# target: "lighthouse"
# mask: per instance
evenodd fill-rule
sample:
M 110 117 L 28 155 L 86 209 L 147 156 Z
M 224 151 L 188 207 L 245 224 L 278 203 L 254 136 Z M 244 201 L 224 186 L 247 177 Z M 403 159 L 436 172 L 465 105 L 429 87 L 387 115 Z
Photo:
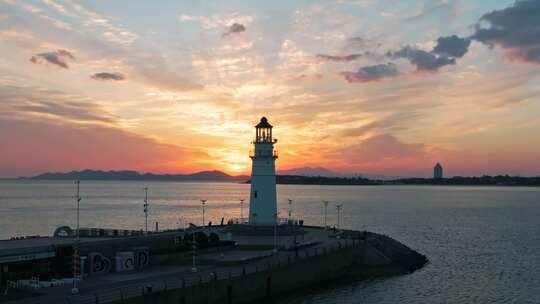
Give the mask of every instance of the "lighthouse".
M 254 143 L 254 149 L 250 156 L 252 160 L 252 168 L 250 198 L 249 224 L 254 225 L 275 225 L 277 217 L 276 186 L 275 161 L 279 157 L 273 146 L 278 141 L 272 137 L 272 126 L 268 121 L 266 117 L 262 117 L 260 121 L 255 127 L 256 131 Z

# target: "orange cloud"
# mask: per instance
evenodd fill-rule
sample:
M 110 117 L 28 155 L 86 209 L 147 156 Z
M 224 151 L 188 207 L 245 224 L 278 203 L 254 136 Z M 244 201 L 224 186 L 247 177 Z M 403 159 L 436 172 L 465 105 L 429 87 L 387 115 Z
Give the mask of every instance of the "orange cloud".
M 132 169 L 140 171 L 165 172 L 188 172 L 204 169 L 208 166 L 200 162 L 208 158 L 204 153 L 173 145 L 160 143 L 153 139 L 127 132 L 116 128 L 93 125 L 79 125 L 71 123 L 56 123 L 45 121 L 40 122 L 0 118 L 0 137 L 2 141 L 2 156 L 0 160 L 0 172 L 3 177 L 9 177 L 35 174 L 47 171 L 60 171 L 77 170 L 89 168 L 94 169 L 113 170 Z

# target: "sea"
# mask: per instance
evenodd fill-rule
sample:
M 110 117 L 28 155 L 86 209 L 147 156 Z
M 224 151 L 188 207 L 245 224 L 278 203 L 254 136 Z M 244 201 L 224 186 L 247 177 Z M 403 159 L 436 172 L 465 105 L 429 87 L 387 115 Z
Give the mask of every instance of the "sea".
M 326 220 L 328 225 L 337 225 L 337 204 L 342 205 L 342 226 L 346 228 L 371 231 L 388 235 L 429 257 L 429 264 L 412 274 L 362 281 L 351 279 L 326 283 L 320 286 L 282 296 L 277 303 L 540 303 L 540 188 L 525 187 L 425 186 L 350 186 L 278 185 L 278 207 L 281 217 L 287 217 L 289 210 L 288 198 L 292 200 L 292 217 L 303 219 L 306 224 L 321 225 L 324 220 L 324 201 L 329 201 Z M 149 214 L 148 219 L 150 229 L 155 229 L 156 221 L 160 229 L 175 229 L 190 223 L 200 224 L 202 220 L 202 199 L 206 200 L 205 220 L 218 224 L 222 220 L 247 215 L 248 205 L 249 185 L 230 183 L 192 183 L 121 181 L 82 181 L 80 185 L 80 227 L 95 227 L 129 229 L 143 229 L 145 222 L 143 208 L 144 188 L 148 187 Z M 64 225 L 75 227 L 76 217 L 75 183 L 68 181 L 6 181 L 0 181 L 0 239 L 31 235 L 51 235 L 55 228 Z M 246 199 L 242 209 L 240 199 Z

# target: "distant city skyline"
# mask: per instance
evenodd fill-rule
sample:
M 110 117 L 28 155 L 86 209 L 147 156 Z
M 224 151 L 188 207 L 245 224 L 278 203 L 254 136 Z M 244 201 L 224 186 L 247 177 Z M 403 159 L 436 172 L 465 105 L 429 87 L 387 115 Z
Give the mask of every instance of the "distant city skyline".
M 301 1 L 162 1 L 158 2 L 46 0 L 19 1 L 0 0 L 0 178 L 79 170 L 133 170 L 157 173 L 190 173 L 206 170 L 219 170 L 233 175 L 250 174 L 250 142 L 255 137 L 253 126 L 265 115 L 276 127 L 272 135 L 279 140 L 278 171 L 304 167 L 321 168 L 348 174 L 356 173 L 392 176 L 433 176 L 434 163 L 444 164 L 444 176 L 499 175 L 540 176 L 540 142 L 536 134 L 540 126 L 540 0 L 462 1 L 431 0 L 390 2 L 371 0 Z

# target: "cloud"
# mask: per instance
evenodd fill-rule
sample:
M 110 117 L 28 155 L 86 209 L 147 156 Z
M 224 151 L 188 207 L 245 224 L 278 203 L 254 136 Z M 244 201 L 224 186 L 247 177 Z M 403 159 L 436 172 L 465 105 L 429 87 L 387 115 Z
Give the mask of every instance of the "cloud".
M 69 69 L 68 61 L 76 59 L 73 54 L 67 50 L 59 49 L 59 50 L 51 52 L 40 53 L 33 56 L 30 59 L 31 62 L 39 64 L 44 63 L 49 63 L 57 66 L 62 68 Z
M 357 54 L 337 55 L 331 55 L 321 54 L 317 54 L 316 57 L 320 59 L 332 61 L 341 62 L 346 62 L 353 61 L 363 56 L 362 54 Z
M 536 0 L 528 0 L 526 1 L 516 1 L 514 5 L 500 10 L 496 10 L 483 15 L 480 19 L 480 23 L 476 25 L 475 33 L 470 37 L 491 47 L 496 46 L 506 49 L 508 57 L 526 62 L 540 63 L 540 1 Z
M 455 64 L 457 58 L 463 57 L 467 52 L 471 41 L 467 38 L 461 38 L 455 35 L 445 37 L 439 37 L 435 46 L 430 52 L 410 46 L 405 46 L 396 51 L 387 51 L 386 56 L 392 59 L 406 58 L 411 64 L 415 66 L 417 71 L 427 72 L 436 72 L 442 67 Z M 340 73 L 349 83 L 356 82 L 362 83 L 382 80 L 386 78 L 394 77 L 400 74 L 395 64 L 391 62 L 384 64 L 379 64 L 361 67 L 357 72 L 344 72 Z M 318 55 L 318 58 L 332 57 L 334 56 Z M 336 57 L 334 60 L 338 60 L 353 59 Z
M 388 56 L 395 59 L 400 58 L 404 58 L 409 60 L 411 64 L 416 66 L 417 70 L 422 71 L 436 71 L 440 68 L 447 65 L 451 65 L 455 64 L 455 58 L 451 57 L 444 56 L 440 56 L 436 54 L 422 50 L 410 46 L 406 46 L 395 52 L 388 53 Z
M 418 71 L 437 71 L 442 67 L 455 64 L 457 58 L 463 57 L 467 52 L 470 44 L 470 40 L 466 38 L 461 38 L 455 35 L 445 37 L 439 37 L 435 46 L 430 52 L 409 46 L 406 46 L 397 51 L 387 53 L 387 56 L 391 58 L 404 58 L 410 61 L 410 63 L 414 65 Z
M 432 52 L 442 56 L 460 58 L 466 54 L 468 50 L 471 40 L 467 38 L 461 38 L 455 35 L 445 37 L 441 37 L 437 39 L 437 45 L 433 48 Z
M 415 159 L 421 158 L 427 155 L 427 147 L 423 144 L 411 144 L 403 143 L 394 136 L 389 134 L 384 134 L 371 137 L 359 143 L 346 148 L 343 153 L 344 158 L 351 164 L 357 164 L 372 163 L 384 161 Z
M 117 120 L 107 114 L 92 104 L 87 103 L 71 102 L 58 103 L 50 102 L 34 102 L 32 103 L 15 106 L 14 109 L 29 114 L 43 114 L 50 115 L 70 120 L 75 120 L 81 122 L 92 122 L 113 123 Z
M 398 76 L 399 72 L 395 64 L 391 63 L 384 64 L 379 64 L 370 66 L 366 66 L 362 67 L 356 72 L 344 72 L 340 73 L 347 81 L 351 83 L 356 82 L 360 82 L 361 83 L 379 81 L 385 78 L 393 77 Z
M 125 76 L 122 74 L 114 72 L 99 72 L 101 73 L 96 73 L 91 76 L 92 79 L 99 80 L 105 80 L 120 81 L 125 79 Z
M 236 23 L 231 24 L 227 30 L 227 31 L 223 33 L 223 37 L 234 34 L 238 34 L 246 31 L 246 27 L 242 24 L 238 23 L 234 22 Z
M 20 119 L 52 119 L 56 121 L 67 121 L 75 123 L 89 123 L 105 125 L 115 125 L 117 122 L 117 118 L 97 104 L 86 98 L 73 94 L 50 90 L 40 87 L 29 85 L 15 85 L 4 84 L 0 82 L 0 113 L 0 117 L 16 117 Z
M 418 143 L 405 143 L 401 141 L 392 134 L 382 134 L 371 137 L 360 142 L 347 147 L 339 152 L 336 156 L 344 161 L 349 167 L 356 168 L 363 171 L 382 173 L 387 170 L 394 173 L 403 172 L 411 172 L 411 168 L 431 168 L 434 156 L 429 150 L 429 147 L 424 144 Z
M 367 38 L 356 36 L 357 37 L 352 37 L 347 39 L 345 43 L 345 48 L 348 49 L 369 49 L 380 48 L 383 44 L 375 38 Z
M 2 147 L 2 156 L 0 160 L 0 176 L 11 177 L 36 174 L 47 171 L 64 171 L 88 169 L 116 170 L 131 169 L 142 171 L 169 172 L 198 169 L 196 163 L 198 159 L 208 157 L 205 153 L 174 145 L 161 143 L 153 139 L 112 127 L 90 124 L 77 124 L 48 120 L 32 121 L 0 117 L 0 136 Z
M 372 121 L 364 124 L 359 127 L 347 128 L 338 135 L 346 137 L 357 137 L 366 136 L 372 133 L 395 133 L 406 129 L 406 126 L 413 124 L 423 117 L 419 108 L 408 107 L 407 109 L 403 109 L 398 112 L 379 117 Z M 359 119 L 361 122 L 363 119 Z
M 234 23 L 238 24 L 245 27 L 250 24 L 254 21 L 254 17 L 246 15 L 240 15 L 236 13 L 229 14 L 215 14 L 208 16 L 181 15 L 176 18 L 180 22 L 196 22 L 201 24 L 202 28 L 207 29 L 216 29 L 226 27 L 231 28 Z

